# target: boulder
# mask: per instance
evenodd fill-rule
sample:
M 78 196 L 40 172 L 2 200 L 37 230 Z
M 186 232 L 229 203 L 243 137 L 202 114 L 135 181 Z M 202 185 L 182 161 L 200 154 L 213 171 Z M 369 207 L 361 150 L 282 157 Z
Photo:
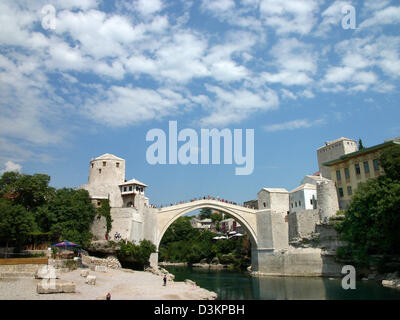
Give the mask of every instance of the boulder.
M 81 276 L 86 278 L 89 274 L 89 270 L 85 269 L 83 270 L 81 270 L 80 275 Z
M 34 275 L 36 279 L 58 279 L 59 277 L 59 273 L 58 271 L 57 273 L 55 268 L 51 266 L 46 265 L 38 268 Z
M 61 293 L 75 293 L 76 287 L 75 283 L 61 280 L 53 279 L 44 279 L 37 284 L 37 293 L 40 294 Z
M 89 275 L 86 277 L 86 281 L 85 282 L 90 285 L 95 285 L 96 283 L 96 277 L 97 276 Z

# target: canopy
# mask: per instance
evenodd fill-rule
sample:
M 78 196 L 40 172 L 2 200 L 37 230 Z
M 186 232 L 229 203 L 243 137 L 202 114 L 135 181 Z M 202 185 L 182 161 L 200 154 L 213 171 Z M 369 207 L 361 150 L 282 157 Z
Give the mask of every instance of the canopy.
M 80 246 L 79 245 L 68 241 L 64 241 L 56 244 L 51 245 L 53 246 L 58 247 L 76 246 Z

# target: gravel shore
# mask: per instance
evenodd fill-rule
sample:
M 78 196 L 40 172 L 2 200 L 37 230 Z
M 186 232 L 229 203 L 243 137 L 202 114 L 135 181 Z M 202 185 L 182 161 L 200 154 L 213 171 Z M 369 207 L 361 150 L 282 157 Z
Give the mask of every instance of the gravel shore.
M 89 285 L 85 283 L 85 278 L 80 276 L 81 269 L 61 274 L 60 279 L 76 283 L 76 293 L 40 294 L 36 293 L 36 287 L 39 280 L 33 278 L 5 279 L 0 279 L 0 300 L 95 300 L 104 299 L 109 291 L 113 300 L 212 300 L 216 299 L 216 294 L 212 292 L 196 286 L 182 282 L 176 282 L 168 281 L 167 285 L 163 286 L 162 277 L 148 272 L 125 270 L 117 270 L 109 269 L 106 273 L 100 272 L 90 271 L 90 275 L 96 275 L 96 285 Z

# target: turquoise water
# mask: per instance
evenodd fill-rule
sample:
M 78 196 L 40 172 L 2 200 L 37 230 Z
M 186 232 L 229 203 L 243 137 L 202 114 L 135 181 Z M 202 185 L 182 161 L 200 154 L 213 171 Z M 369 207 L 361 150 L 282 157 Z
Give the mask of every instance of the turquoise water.
M 400 300 L 400 290 L 382 287 L 380 284 L 374 281 L 357 281 L 355 290 L 344 290 L 341 286 L 341 279 L 330 280 L 326 278 L 312 277 L 253 277 L 249 276 L 245 273 L 227 270 L 206 270 L 198 268 L 182 267 L 166 267 L 167 270 L 175 275 L 175 281 L 183 281 L 187 279 L 193 280 L 201 287 L 218 293 L 218 299 L 227 300 L 338 300 Z

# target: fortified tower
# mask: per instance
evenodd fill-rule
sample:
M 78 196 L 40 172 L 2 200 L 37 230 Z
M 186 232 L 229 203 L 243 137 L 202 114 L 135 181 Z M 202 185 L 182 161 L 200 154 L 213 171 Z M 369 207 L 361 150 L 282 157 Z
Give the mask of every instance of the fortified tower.
M 343 137 L 330 142 L 325 142 L 325 145 L 317 149 L 317 154 L 319 169 L 321 176 L 328 179 L 332 179 L 329 167 L 324 166 L 323 163 L 331 161 L 337 159 L 343 155 L 357 151 L 358 147 L 356 141 L 354 140 Z
M 88 183 L 92 185 L 93 184 L 100 184 L 117 185 L 121 184 L 125 182 L 125 160 L 108 153 L 107 153 L 99 157 L 90 160 L 89 176 Z

